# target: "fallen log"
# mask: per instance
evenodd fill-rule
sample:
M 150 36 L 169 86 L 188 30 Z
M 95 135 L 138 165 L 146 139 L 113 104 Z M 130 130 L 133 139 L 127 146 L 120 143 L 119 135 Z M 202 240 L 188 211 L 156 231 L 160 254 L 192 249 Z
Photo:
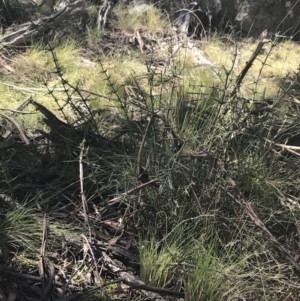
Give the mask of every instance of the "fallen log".
M 34 38 L 40 36 L 50 29 L 61 24 L 64 20 L 78 12 L 83 10 L 81 9 L 84 5 L 84 0 L 78 0 L 73 3 L 70 3 L 65 6 L 51 15 L 47 17 L 40 18 L 37 20 L 20 24 L 18 30 L 7 34 L 0 38 L 0 45 L 4 47 L 13 46 L 18 46 L 30 41 Z

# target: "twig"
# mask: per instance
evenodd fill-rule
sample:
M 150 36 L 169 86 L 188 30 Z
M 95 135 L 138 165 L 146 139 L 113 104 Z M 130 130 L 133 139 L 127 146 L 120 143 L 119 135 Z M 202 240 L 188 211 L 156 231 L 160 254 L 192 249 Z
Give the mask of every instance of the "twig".
M 177 292 L 167 289 L 160 288 L 149 286 L 144 284 L 140 284 L 136 282 L 129 281 L 125 279 L 123 279 L 123 282 L 127 285 L 134 289 L 146 290 L 147 291 L 157 293 L 157 294 L 169 296 L 177 298 L 184 298 L 185 294 L 184 292 Z
M 17 278 L 25 279 L 27 280 L 31 280 L 36 282 L 40 282 L 41 280 L 41 278 L 36 276 L 24 274 L 12 272 L 7 270 L 7 268 L 0 267 L 0 269 L 2 272 Z M 54 284 L 59 287 L 61 287 L 64 285 L 60 282 L 56 281 L 54 281 Z
M 137 158 L 137 174 L 139 178 L 141 171 L 142 167 L 141 164 L 141 160 L 143 155 L 144 145 L 145 147 L 146 136 L 147 136 L 150 125 L 152 123 L 153 119 L 153 116 L 148 122 L 143 138 L 140 146 Z
M 46 266 L 50 276 L 48 280 L 48 282 L 43 294 L 39 300 L 39 301 L 46 300 L 47 300 L 47 296 L 51 290 L 53 286 L 55 275 L 55 269 L 53 264 L 49 259 L 48 257 L 43 257 L 43 263 Z
M 194 196 L 194 197 L 197 202 L 199 206 L 201 214 L 203 211 L 201 205 L 201 203 L 193 186 L 192 184 L 190 187 Z M 190 182 L 186 173 L 183 168 L 184 167 L 180 167 L 180 169 L 185 178 L 188 183 Z
M 298 146 L 294 146 L 282 144 L 274 144 L 276 145 L 286 149 L 296 150 L 300 150 L 300 147 Z
M 147 134 L 148 136 L 149 127 L 153 120 L 153 115 L 150 120 L 149 120 L 140 146 L 137 158 L 137 176 L 141 183 L 146 183 L 150 181 L 147 169 L 147 166 L 144 168 L 141 163 L 143 155 L 144 148 L 146 139 Z M 140 205 L 144 205 L 144 201 L 143 199 L 144 193 L 144 189 L 141 189 L 139 192 L 139 197 L 138 202 Z M 155 184 L 156 183 L 152 184 L 155 185 Z
M 166 131 L 168 132 L 168 136 L 173 138 L 173 145 L 175 149 L 176 152 L 179 152 L 182 148 L 184 144 L 182 140 L 178 137 L 176 133 L 170 125 L 168 121 L 165 116 L 164 112 L 159 110 L 158 110 L 153 113 L 155 113 L 155 117 L 157 117 L 159 118 L 164 122 Z
M 116 197 L 108 202 L 110 207 L 112 205 L 113 205 L 122 201 L 124 197 L 125 197 L 139 191 L 144 188 L 151 185 L 156 182 L 158 181 L 158 179 L 154 179 L 146 183 L 140 185 L 128 191 L 120 196 Z M 104 207 L 103 209 L 105 209 Z
M 278 144 L 273 142 L 268 139 L 265 138 L 264 140 L 277 146 L 281 147 L 285 149 L 289 152 L 295 155 L 300 157 L 300 153 L 296 151 L 299 151 L 300 149 L 300 147 L 298 146 L 294 146 L 282 144 Z
M 234 98 L 236 95 L 244 78 L 248 72 L 256 58 L 266 43 L 270 42 L 270 40 L 265 39 L 261 39 L 252 55 L 248 61 L 246 63 L 245 67 L 243 68 L 241 72 L 238 76 L 236 81 L 235 86 L 233 90 L 230 95 L 230 98 Z
M 99 284 L 99 274 L 97 262 L 93 251 L 91 246 L 88 240 L 84 234 L 81 234 L 81 237 L 84 238 L 84 239 L 86 242 L 89 248 L 91 255 L 93 259 L 96 271 L 96 277 Z
M 21 114 L 35 114 L 32 112 L 23 112 L 18 110 L 8 109 L 0 108 L 1 111 L 8 111 L 13 113 L 14 114 L 18 114 L 16 113 Z
M 123 281 L 123 279 L 121 278 L 105 283 L 102 285 L 95 288 L 90 289 L 83 293 L 80 293 L 74 294 L 65 298 L 57 300 L 58 301 L 74 301 L 80 299 L 84 297 L 86 297 L 97 292 L 98 291 L 103 289 L 104 287 L 109 286 L 113 284 L 119 283 Z
M 42 242 L 40 252 L 40 256 L 45 256 L 45 252 L 47 241 L 47 233 L 48 223 L 46 217 L 46 215 L 44 215 L 43 224 L 43 229 Z
M 0 113 L 0 115 L 7 119 L 8 120 L 15 125 L 15 126 L 20 134 L 21 139 L 28 145 L 30 144 L 30 142 L 24 133 L 21 127 L 16 121 L 14 118 L 4 114 Z
M 80 188 L 80 192 L 82 203 L 83 212 L 86 226 L 88 227 L 89 233 L 89 237 L 91 237 L 91 229 L 89 221 L 88 208 L 84 191 L 83 180 L 83 165 L 82 161 L 84 148 L 85 138 L 84 138 L 82 143 L 79 158 L 79 170 Z
M 97 24 L 97 28 L 99 32 L 101 29 L 104 30 L 107 20 L 107 16 L 108 16 L 112 6 L 111 2 L 106 0 L 102 6 L 100 6 L 98 13 Z
M 85 263 L 88 252 L 87 252 L 85 247 L 83 244 L 83 252 L 84 256 L 83 257 L 82 262 L 71 275 L 67 281 L 65 285 L 65 287 L 66 289 L 68 285 L 72 279 L 83 266 Z M 88 246 L 90 249 L 89 243 Z M 86 239 L 85 237 L 84 235 L 84 239 Z
M 137 40 L 138 41 L 141 52 L 142 53 L 144 53 L 143 49 L 144 45 L 144 43 L 141 36 L 139 32 L 139 31 L 138 29 L 135 33 L 135 35 L 134 35 Z
M 153 293 L 148 294 L 145 292 L 142 293 L 146 294 L 149 300 L 163 300 L 161 301 L 165 300 L 159 296 L 159 292 L 152 290 L 153 286 L 148 289 L 149 287 L 136 287 L 145 285 L 145 283 L 130 273 L 125 271 L 121 267 L 117 266 L 115 262 L 105 253 L 103 253 L 104 260 L 104 264 L 110 268 L 114 273 L 118 273 L 121 277 L 122 281 L 129 286 L 143 290 L 153 292 Z
M 24 87 L 22 87 L 15 85 L 2 82 L 0 84 L 10 87 L 16 90 L 18 90 L 25 91 L 31 93 L 36 93 L 33 91 L 41 91 L 46 89 L 44 88 L 33 88 L 29 89 Z
M 48 294 L 52 288 L 54 280 L 55 274 L 55 269 L 49 258 L 46 257 L 47 234 L 48 226 L 48 222 L 46 218 L 46 215 L 44 215 L 43 226 L 43 232 L 42 243 L 40 253 L 41 257 L 40 258 L 39 264 L 40 274 L 43 290 L 43 294 L 39 300 L 39 301 L 46 300 L 48 299 L 46 298 Z M 50 276 L 48 280 L 47 282 L 46 272 L 45 270 L 46 266 Z
M 32 96 L 31 96 L 28 98 L 16 108 L 16 111 L 15 109 L 16 112 L 14 112 L 9 116 L 12 117 L 17 113 L 22 113 L 19 111 L 22 111 L 32 100 Z M 23 112 L 22 114 L 24 114 Z
M 25 112 L 21 111 L 32 101 L 32 96 L 31 96 L 28 98 L 15 109 L 16 110 L 5 108 L 0 108 L 0 110 L 4 111 L 8 111 L 13 113 L 9 115 L 9 117 L 13 117 L 14 115 L 18 113 L 19 114 L 33 114 L 33 112 Z

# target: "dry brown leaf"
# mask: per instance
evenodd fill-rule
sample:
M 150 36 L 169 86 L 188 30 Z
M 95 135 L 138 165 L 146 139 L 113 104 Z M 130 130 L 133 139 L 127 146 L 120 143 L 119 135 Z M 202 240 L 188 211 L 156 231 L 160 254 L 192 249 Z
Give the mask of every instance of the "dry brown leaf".
M 109 226 L 117 230 L 120 229 L 120 224 L 116 222 L 110 221 L 105 221 L 104 224 Z
M 121 235 L 114 237 L 107 242 L 111 245 L 116 244 L 119 239 L 120 239 L 122 235 Z
M 103 231 L 98 231 L 94 230 L 95 235 L 97 239 L 101 240 L 105 240 L 106 241 L 110 239 L 111 238 L 108 234 L 107 236 Z
M 143 53 L 143 51 L 144 43 L 140 34 L 139 31 L 136 31 L 136 35 L 135 35 L 140 47 L 141 52 Z
M 128 241 L 125 246 L 125 250 L 126 248 L 128 250 L 132 245 L 132 239 L 128 240 Z

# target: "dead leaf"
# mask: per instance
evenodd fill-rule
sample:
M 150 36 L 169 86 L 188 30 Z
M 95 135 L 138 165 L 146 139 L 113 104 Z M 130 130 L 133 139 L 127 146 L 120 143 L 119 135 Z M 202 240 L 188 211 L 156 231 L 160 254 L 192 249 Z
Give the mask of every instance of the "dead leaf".
M 132 239 L 128 240 L 128 241 L 125 246 L 125 250 L 126 248 L 128 250 L 132 245 Z
M 136 35 L 135 36 L 138 42 L 140 47 L 141 53 L 143 53 L 143 51 L 144 43 L 140 34 L 139 31 L 136 31 Z
M 116 244 L 119 239 L 120 239 L 122 235 L 114 237 L 107 242 L 111 245 Z
M 110 239 L 111 237 L 107 235 L 102 231 L 98 231 L 94 230 L 95 235 L 97 239 L 101 240 L 105 240 L 106 241 Z

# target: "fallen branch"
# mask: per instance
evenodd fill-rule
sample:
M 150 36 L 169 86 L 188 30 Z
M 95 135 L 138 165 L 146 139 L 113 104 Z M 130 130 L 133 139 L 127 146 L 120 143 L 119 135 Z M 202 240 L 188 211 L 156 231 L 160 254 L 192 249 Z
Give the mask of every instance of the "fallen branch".
M 55 269 L 53 264 L 46 255 L 46 251 L 48 232 L 48 222 L 46 216 L 47 215 L 44 215 L 43 226 L 43 234 L 41 247 L 40 254 L 39 269 L 40 275 L 43 291 L 43 293 L 39 300 L 40 301 L 46 300 L 49 298 L 47 298 L 49 294 L 53 287 L 53 285 L 55 278 Z M 48 272 L 47 275 L 46 277 L 46 272 Z
M 152 287 L 145 285 L 145 283 L 128 272 L 124 271 L 123 270 L 123 269 L 116 265 L 116 263 L 104 252 L 103 251 L 104 264 L 115 273 L 119 274 L 123 283 L 128 286 L 135 289 L 141 289 L 143 294 L 147 296 L 149 300 L 159 300 L 164 301 L 164 299 L 159 295 L 167 295 L 176 297 L 181 296 L 179 297 L 184 297 L 184 293 L 180 293 L 165 289 L 163 289 Z
M 129 286 L 134 289 L 138 289 L 146 291 L 155 293 L 161 295 L 170 296 L 176 298 L 184 298 L 185 295 L 184 292 L 178 292 L 167 289 L 159 288 L 146 285 L 141 281 L 137 279 L 132 275 L 127 272 L 121 272 L 120 275 L 123 279 L 124 284 L 128 285 Z
M 35 114 L 32 112 L 25 112 L 17 110 L 9 109 L 0 108 L 0 111 L 8 111 L 14 114 L 25 114 L 23 115 L 28 114 Z
M 100 290 L 103 291 L 103 288 L 110 285 L 122 282 L 123 279 L 116 279 L 116 280 L 105 283 L 103 285 L 99 286 L 96 287 L 88 290 L 83 293 L 79 293 L 73 294 L 65 298 L 61 299 L 57 299 L 57 301 L 73 301 L 88 297 L 89 296 L 95 293 Z
M 84 5 L 84 0 L 78 0 L 73 3 L 69 3 L 64 7 L 51 15 L 51 16 L 38 19 L 39 20 L 24 23 L 19 26 L 22 28 L 12 33 L 7 34 L 0 39 L 0 45 L 5 46 L 15 46 L 23 44 L 30 41 L 35 37 L 40 36 L 48 30 L 63 23 L 65 19 L 79 10 L 81 10 Z
M 300 157 L 300 152 L 299 154 L 300 148 L 299 146 L 294 146 L 283 144 L 278 144 L 273 142 L 268 139 L 266 139 L 264 140 L 275 145 L 276 146 L 283 148 L 289 152 L 295 155 Z
M 123 198 L 136 192 L 137 192 L 146 187 L 152 185 L 158 181 L 158 179 L 154 179 L 148 182 L 138 186 L 128 191 L 120 196 L 116 197 L 108 202 L 110 206 L 120 202 L 124 199 Z
M 11 117 L 13 117 L 16 113 L 20 113 L 25 114 L 21 111 L 32 101 L 32 96 L 31 96 L 28 98 L 19 105 L 10 116 Z
M 11 276 L 22 279 L 25 279 L 29 281 L 40 282 L 41 280 L 41 278 L 40 277 L 26 274 L 18 273 L 7 270 L 8 269 L 1 266 L 0 267 L 0 271 Z M 62 283 L 58 281 L 54 281 L 55 286 L 62 287 L 63 287 L 63 285 Z
M 2 116 L 9 121 L 14 124 L 14 125 L 17 129 L 19 133 L 22 140 L 28 145 L 30 144 L 30 142 L 24 133 L 21 127 L 14 118 L 4 114 L 0 113 L 1 117 Z

